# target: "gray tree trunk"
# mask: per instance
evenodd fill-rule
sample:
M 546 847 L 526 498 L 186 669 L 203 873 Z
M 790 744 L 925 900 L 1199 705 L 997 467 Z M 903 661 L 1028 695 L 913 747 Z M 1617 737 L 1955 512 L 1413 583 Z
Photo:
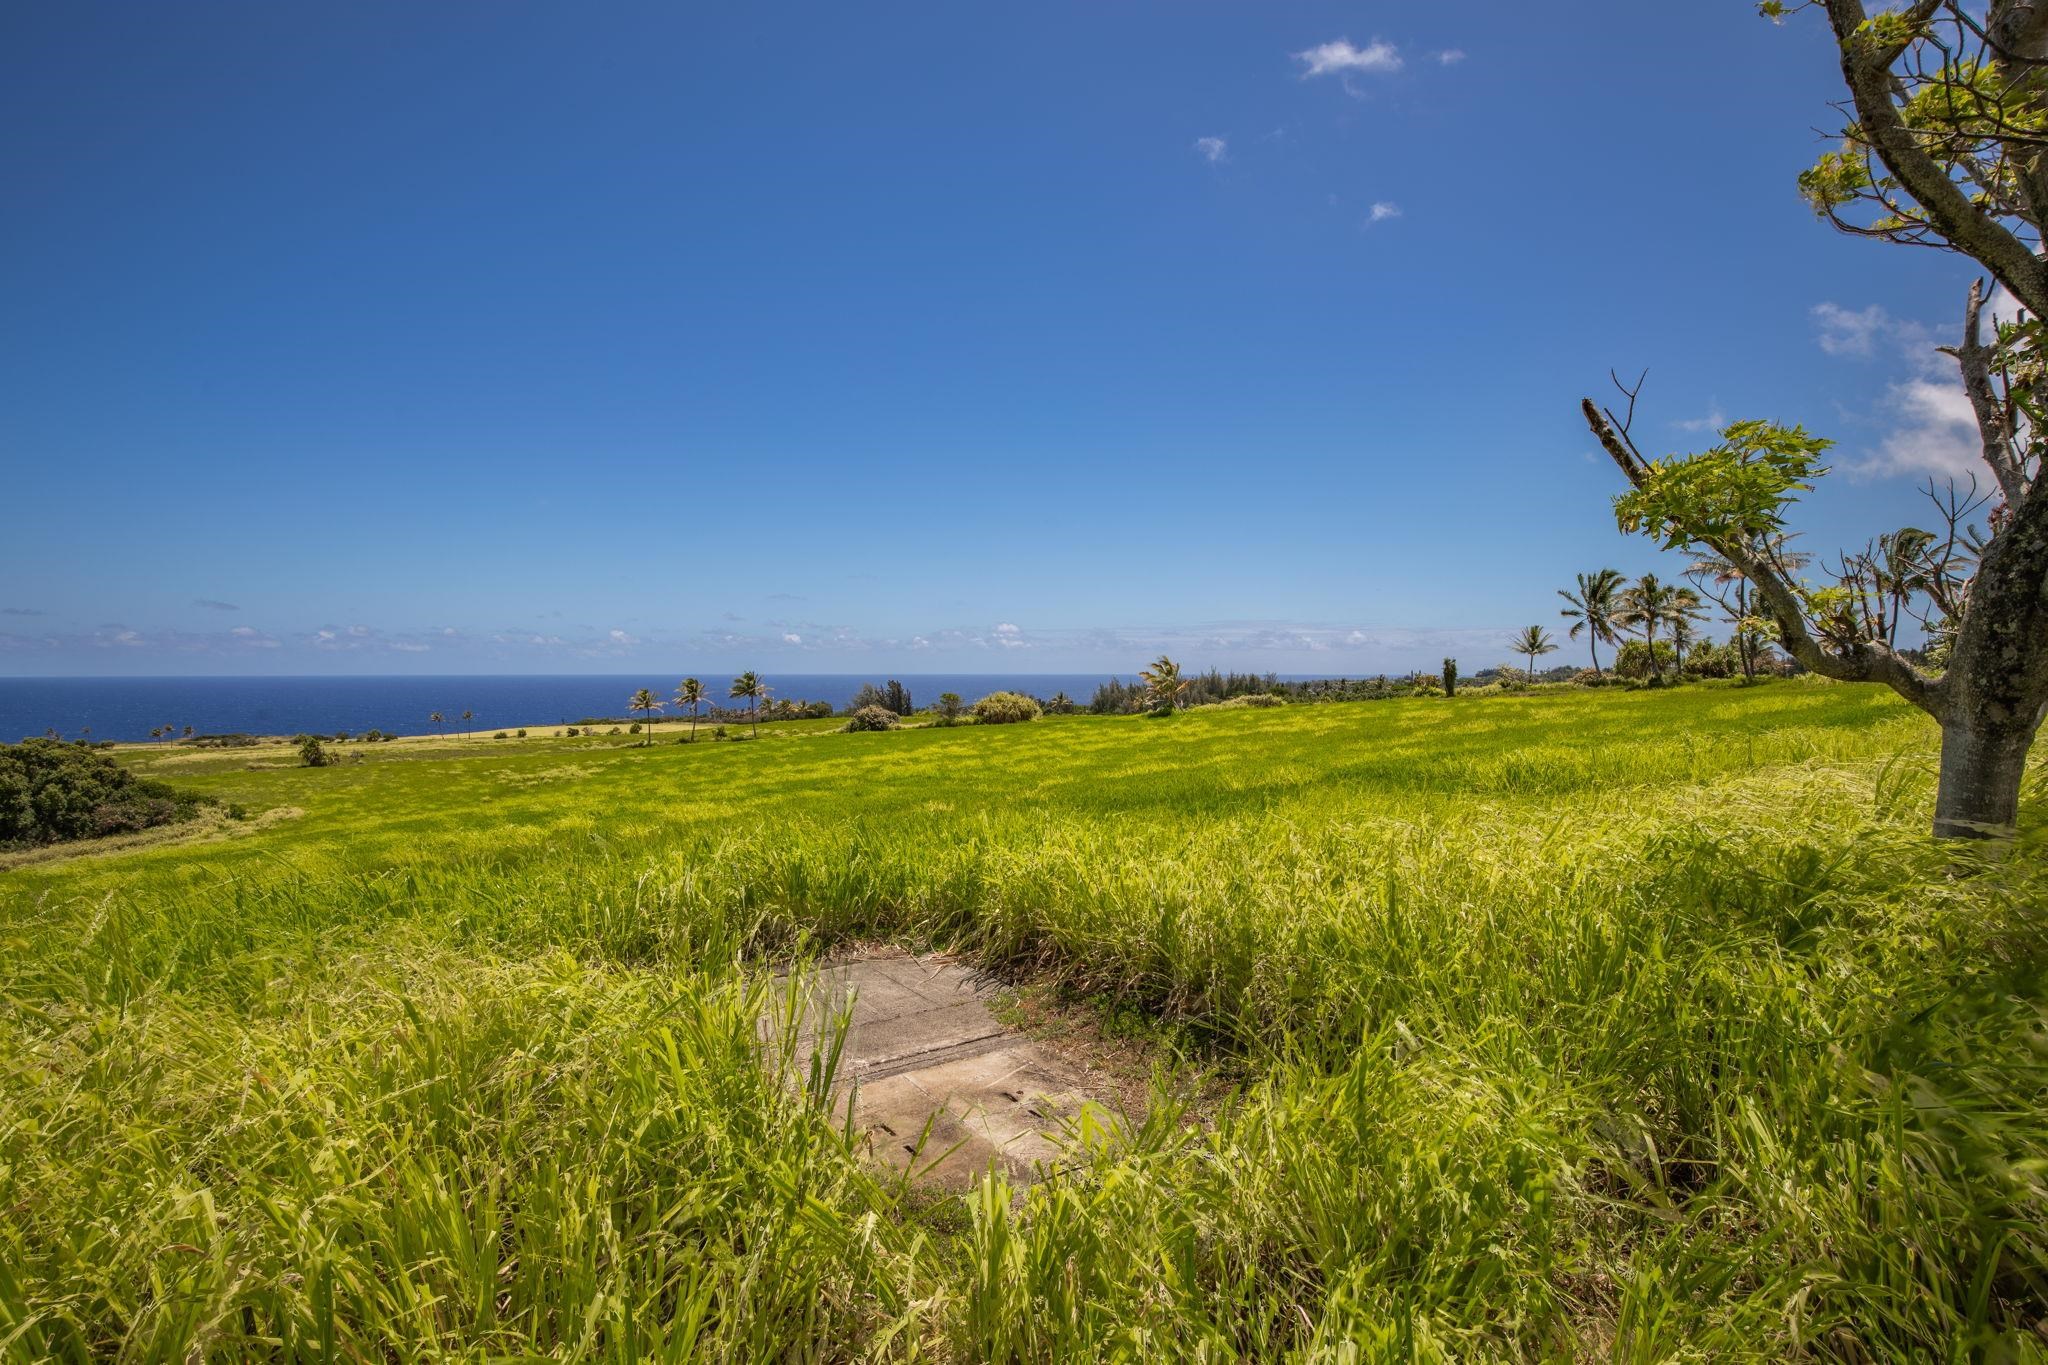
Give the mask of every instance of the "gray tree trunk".
M 2020 791 L 2033 736 L 2032 727 L 2002 728 L 1958 722 L 1943 725 L 1939 778 L 1934 817 L 1934 835 L 1943 838 L 1999 839 L 2011 837 L 2016 829 Z

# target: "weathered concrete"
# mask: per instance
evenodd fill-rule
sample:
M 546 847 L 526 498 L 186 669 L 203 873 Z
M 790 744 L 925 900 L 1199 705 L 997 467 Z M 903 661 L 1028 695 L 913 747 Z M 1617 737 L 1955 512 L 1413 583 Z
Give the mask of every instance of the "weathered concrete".
M 800 1029 L 799 1044 L 807 1049 L 836 1010 L 850 1006 L 847 1037 L 839 1071 L 840 1091 L 876 1159 L 919 1180 L 958 1189 L 974 1182 L 993 1163 L 1020 1184 L 1035 1180 L 1055 1169 L 1063 1151 L 1057 1135 L 1092 1102 L 1083 1092 L 1080 1079 L 1022 1036 L 1003 1027 L 987 1010 L 993 984 L 966 967 L 938 958 L 889 955 L 866 958 L 815 972 Z

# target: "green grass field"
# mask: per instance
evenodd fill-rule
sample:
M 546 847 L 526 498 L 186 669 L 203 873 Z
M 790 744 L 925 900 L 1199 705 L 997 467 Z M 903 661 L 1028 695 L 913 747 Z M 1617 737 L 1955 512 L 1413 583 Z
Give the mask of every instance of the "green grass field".
M 1787 684 L 1194 712 L 682 746 L 544 739 L 379 745 L 337 769 L 281 768 L 267 752 L 140 753 L 151 772 L 274 817 L 212 838 L 0 871 L 0 1357 L 20 1359 L 1240 1359 L 2048 1358 L 2048 867 L 2037 778 L 2020 847 L 1982 866 L 1926 839 L 1934 731 L 1882 690 Z M 1076 1172 L 1017 1195 L 992 1180 L 964 1203 L 889 1182 L 857 1159 L 811 1057 L 759 1055 L 770 970 L 793 956 L 863 939 L 956 949 L 1108 1018 L 1144 1020 L 1163 1069 L 1149 1114 L 1079 1134 Z M 1191 1110 L 1180 1070 L 1208 1067 L 1235 1082 L 1228 1099 Z

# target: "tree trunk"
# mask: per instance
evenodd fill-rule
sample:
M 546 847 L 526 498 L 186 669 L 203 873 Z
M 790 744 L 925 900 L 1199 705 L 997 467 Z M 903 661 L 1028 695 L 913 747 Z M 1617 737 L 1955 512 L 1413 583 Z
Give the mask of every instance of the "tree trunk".
M 2012 837 L 2016 828 L 2020 789 L 2033 736 L 2031 728 L 2005 729 L 1959 721 L 1943 725 L 1939 778 L 1933 829 L 1936 837 L 1991 839 Z

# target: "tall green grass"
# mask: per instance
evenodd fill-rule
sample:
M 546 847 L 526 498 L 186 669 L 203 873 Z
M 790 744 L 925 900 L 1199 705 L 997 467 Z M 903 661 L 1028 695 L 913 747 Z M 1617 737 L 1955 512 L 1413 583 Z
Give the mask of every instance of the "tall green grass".
M 613 751 L 540 744 L 317 771 L 196 769 L 184 780 L 250 806 L 305 811 L 250 838 L 0 873 L 0 1341 L 14 1358 L 168 1357 L 963 1358 L 2042 1358 L 2048 1302 L 2048 1024 L 2042 980 L 2048 891 L 2037 793 L 2020 849 L 1979 866 L 1924 839 L 1933 751 L 1920 721 L 1872 690 L 1778 685 L 1762 689 L 1368 704 Z M 955 1207 L 864 1167 L 809 1059 L 758 1055 L 769 967 L 831 943 L 879 938 L 942 947 L 1170 1022 L 1194 1063 L 1226 1059 L 1245 1085 L 1215 1113 L 1189 1114 L 1165 1087 L 1132 1123 L 1077 1131 L 1074 1172 L 1021 1192 L 993 1180 Z

